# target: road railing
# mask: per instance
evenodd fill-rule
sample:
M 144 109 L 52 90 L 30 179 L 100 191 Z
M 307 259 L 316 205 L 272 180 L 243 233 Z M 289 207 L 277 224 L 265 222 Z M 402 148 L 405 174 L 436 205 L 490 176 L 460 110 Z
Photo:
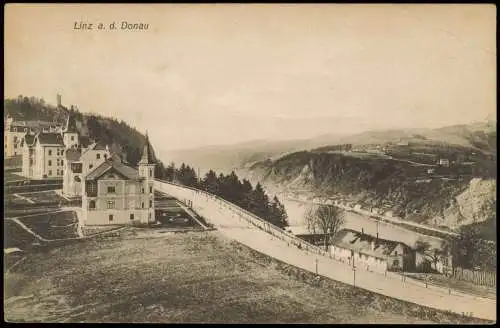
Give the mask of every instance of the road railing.
M 205 196 L 205 200 L 212 200 L 216 204 L 224 206 L 233 213 L 237 215 L 253 226 L 268 233 L 274 237 L 284 241 L 290 246 L 294 246 L 302 250 L 323 256 L 331 257 L 330 253 L 321 248 L 295 236 L 279 227 L 240 207 L 218 196 L 203 190 L 174 183 L 158 179 L 156 179 L 157 185 L 156 184 L 157 189 L 173 196 L 184 202 L 189 206 L 188 202 L 192 203 L 190 207 L 197 206 L 198 200 L 197 196 Z

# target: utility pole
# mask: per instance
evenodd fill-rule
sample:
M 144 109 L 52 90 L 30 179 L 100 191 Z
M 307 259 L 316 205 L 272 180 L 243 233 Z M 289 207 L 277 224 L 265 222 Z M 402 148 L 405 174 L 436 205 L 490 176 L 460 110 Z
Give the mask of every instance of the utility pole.
M 355 288 L 356 284 L 356 267 L 354 264 L 352 269 L 353 271 L 353 285 Z
M 316 269 L 316 275 L 318 275 L 318 258 L 315 259 Z

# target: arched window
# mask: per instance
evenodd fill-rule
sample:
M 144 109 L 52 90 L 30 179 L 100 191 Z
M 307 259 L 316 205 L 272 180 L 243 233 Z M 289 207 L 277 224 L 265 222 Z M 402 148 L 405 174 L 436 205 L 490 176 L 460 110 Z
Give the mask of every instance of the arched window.
M 92 201 L 89 201 L 89 210 L 95 209 L 96 208 L 96 204 L 94 200 L 90 200 Z

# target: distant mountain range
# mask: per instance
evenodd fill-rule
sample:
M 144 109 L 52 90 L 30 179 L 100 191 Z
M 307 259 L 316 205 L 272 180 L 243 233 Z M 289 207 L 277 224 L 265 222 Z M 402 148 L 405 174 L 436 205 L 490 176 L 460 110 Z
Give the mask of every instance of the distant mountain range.
M 203 171 L 210 169 L 225 171 L 249 166 L 254 163 L 268 159 L 275 159 L 294 152 L 341 144 L 350 144 L 354 146 L 365 145 L 382 145 L 400 142 L 406 142 L 422 144 L 433 144 L 446 146 L 470 148 L 486 154 L 496 155 L 496 122 L 491 117 L 486 121 L 463 125 L 456 125 L 433 129 L 410 129 L 375 131 L 368 131 L 351 135 L 329 134 L 307 139 L 275 141 L 257 140 L 231 145 L 210 146 L 206 147 L 182 150 L 168 151 L 165 160 L 177 163 L 184 162 L 199 168 Z

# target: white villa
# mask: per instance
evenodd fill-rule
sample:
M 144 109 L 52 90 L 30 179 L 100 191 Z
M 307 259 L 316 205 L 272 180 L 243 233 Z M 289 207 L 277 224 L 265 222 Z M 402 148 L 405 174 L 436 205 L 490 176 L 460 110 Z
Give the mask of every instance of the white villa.
M 82 179 L 82 213 L 84 225 L 106 225 L 146 223 L 155 222 L 154 183 L 155 160 L 152 147 L 146 134 L 146 143 L 138 166 L 138 170 L 125 164 L 118 155 L 114 155 L 108 158 L 84 175 Z

